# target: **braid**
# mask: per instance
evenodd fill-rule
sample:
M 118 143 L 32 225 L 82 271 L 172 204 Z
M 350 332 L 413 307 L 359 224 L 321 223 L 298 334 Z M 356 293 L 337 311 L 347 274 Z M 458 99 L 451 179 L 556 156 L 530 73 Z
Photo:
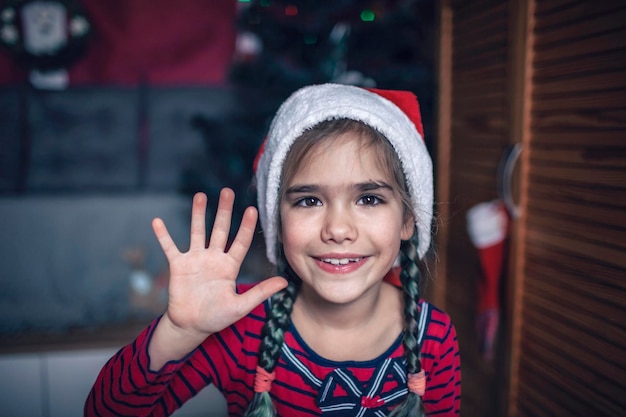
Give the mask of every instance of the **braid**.
M 410 239 L 402 242 L 400 254 L 402 267 L 400 278 L 403 289 L 405 328 L 403 340 L 405 351 L 405 358 L 407 362 L 407 372 L 409 376 L 419 374 L 422 370 L 420 359 L 420 346 L 418 340 L 419 331 L 418 324 L 419 317 L 418 304 L 420 296 L 419 288 L 421 273 L 418 266 L 419 256 L 417 251 L 418 245 L 418 235 L 416 230 Z M 423 404 L 419 395 L 409 390 L 407 397 L 390 415 L 390 417 L 419 417 L 424 416 Z
M 277 364 L 284 339 L 284 335 L 290 323 L 290 317 L 299 288 L 300 280 L 288 264 L 282 254 L 282 246 L 278 244 L 277 253 L 277 274 L 285 277 L 288 281 L 288 286 L 272 296 L 267 318 L 261 333 L 261 342 L 258 355 L 258 367 L 269 374 L 273 372 Z M 276 412 L 268 391 L 259 392 L 256 392 L 243 417 L 276 417 Z

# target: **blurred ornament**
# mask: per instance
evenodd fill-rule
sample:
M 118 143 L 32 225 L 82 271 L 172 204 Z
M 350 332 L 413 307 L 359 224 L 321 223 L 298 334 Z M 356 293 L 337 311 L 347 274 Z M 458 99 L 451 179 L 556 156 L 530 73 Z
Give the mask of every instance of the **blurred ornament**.
M 67 68 L 76 62 L 86 51 L 91 32 L 91 26 L 87 17 L 80 6 L 76 2 L 69 0 L 11 0 L 4 3 L 0 11 L 0 42 L 9 50 L 16 60 L 25 65 L 30 71 L 30 81 L 37 88 L 56 89 L 65 88 L 69 81 Z
M 239 61 L 248 62 L 256 60 L 263 51 L 263 43 L 258 35 L 249 31 L 245 31 L 237 34 L 235 50 L 235 60 Z
M 129 303 L 133 314 L 139 318 L 150 317 L 155 314 L 159 314 L 163 312 L 167 303 L 167 279 L 161 276 L 155 278 L 149 273 L 145 264 L 147 253 L 146 249 L 142 247 L 131 247 L 124 250 L 122 256 L 128 263 L 130 267 L 130 271 L 128 279 L 129 285 Z
M 477 310 L 477 330 L 479 335 L 483 357 L 487 361 L 493 360 L 495 341 L 499 325 L 500 309 L 499 297 L 500 291 L 500 283 L 505 255 L 505 244 L 508 233 L 508 218 L 505 206 L 500 199 L 478 204 L 469 209 L 467 213 L 467 228 L 471 241 L 478 250 L 483 274 L 479 280 Z

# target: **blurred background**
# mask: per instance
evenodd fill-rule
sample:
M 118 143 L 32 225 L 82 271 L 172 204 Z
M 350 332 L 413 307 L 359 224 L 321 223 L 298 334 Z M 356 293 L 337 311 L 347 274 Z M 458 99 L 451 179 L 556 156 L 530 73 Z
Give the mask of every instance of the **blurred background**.
M 0 173 L 0 354 L 0 374 L 23 374 L 19 384 L 0 383 L 0 414 L 10 416 L 76 416 L 99 367 L 119 347 L 131 341 L 146 324 L 163 311 L 167 298 L 167 262 L 151 230 L 151 219 L 162 216 L 181 250 L 187 246 L 191 196 L 199 190 L 208 193 L 210 202 L 208 226 L 220 187 L 231 186 L 237 194 L 233 232 L 245 207 L 256 204 L 252 163 L 273 115 L 282 101 L 297 88 L 313 83 L 334 82 L 364 86 L 413 90 L 420 97 L 425 127 L 431 141 L 434 88 L 433 66 L 435 13 L 433 1 L 295 1 L 111 0 L 0 1 Z M 262 240 L 258 233 L 239 280 L 254 281 L 271 275 Z M 206 405 L 209 392 L 195 409 L 192 404 L 180 412 L 222 415 L 224 408 Z M 77 371 L 59 374 L 58 367 Z M 60 393 L 76 392 L 69 400 Z
M 450 314 L 458 332 L 463 374 L 462 416 L 623 416 L 626 412 L 626 219 L 626 1 L 604 0 L 239 0 L 0 0 L 0 416 L 82 416 L 82 404 L 102 364 L 166 307 L 167 262 L 150 228 L 151 219 L 162 216 L 181 251 L 187 248 L 191 195 L 203 190 L 214 203 L 220 187 L 231 186 L 237 194 L 233 232 L 244 207 L 256 204 L 252 163 L 274 112 L 289 93 L 306 84 L 328 82 L 413 91 L 419 97 L 428 147 L 435 163 L 436 199 L 435 241 L 426 263 L 425 297 Z M 225 405 L 217 392 L 209 387 L 178 411 L 177 416 L 225 416 Z M 271 274 L 259 229 L 239 280 L 253 282 Z
M 0 53 L 0 86 L 2 155 L 0 173 L 1 216 L 3 224 L 1 282 L 0 332 L 49 331 L 127 320 L 133 313 L 127 290 L 135 283 L 139 292 L 163 287 L 164 259 L 150 229 L 150 218 L 162 215 L 181 246 L 185 244 L 191 195 L 203 190 L 214 203 L 221 187 L 230 186 L 237 192 L 236 221 L 246 206 L 255 204 L 252 163 L 269 123 L 280 103 L 295 89 L 311 83 L 333 82 L 413 90 L 420 96 L 428 130 L 431 126 L 434 87 L 432 69 L 434 9 L 431 2 L 384 1 L 362 2 L 344 0 L 330 4 L 314 1 L 180 1 L 115 1 L 76 0 L 42 3 L 41 10 L 32 12 L 40 1 L 3 2 L 5 48 Z M 252 279 L 265 276 L 269 271 L 257 262 L 243 272 Z M 57 19 L 52 5 L 65 7 L 68 12 Z M 12 9 L 22 15 L 6 19 Z M 10 29 L 15 31 L 15 41 L 11 44 Z

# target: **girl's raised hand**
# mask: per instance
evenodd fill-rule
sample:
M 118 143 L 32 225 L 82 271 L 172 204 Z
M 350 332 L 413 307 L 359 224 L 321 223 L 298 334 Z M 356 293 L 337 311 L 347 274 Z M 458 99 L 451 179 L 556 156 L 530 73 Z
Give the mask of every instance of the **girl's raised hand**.
M 236 294 L 236 280 L 243 261 L 248 251 L 254 235 L 258 214 L 254 207 L 248 207 L 243 215 L 240 227 L 231 245 L 227 248 L 235 194 L 231 189 L 225 188 L 221 191 L 214 223 L 208 245 L 206 245 L 205 221 L 206 217 L 207 199 L 206 194 L 198 193 L 193 197 L 189 250 L 183 253 L 178 250 L 162 220 L 157 218 L 153 222 L 154 232 L 168 260 L 170 271 L 169 296 L 167 311 L 159 323 L 159 327 L 168 326 L 168 336 L 180 335 L 184 339 L 200 342 L 209 335 L 225 328 L 242 318 L 266 299 L 286 286 L 286 279 L 279 277 L 272 277 L 261 282 L 243 294 Z M 177 343 L 173 340 L 169 343 Z

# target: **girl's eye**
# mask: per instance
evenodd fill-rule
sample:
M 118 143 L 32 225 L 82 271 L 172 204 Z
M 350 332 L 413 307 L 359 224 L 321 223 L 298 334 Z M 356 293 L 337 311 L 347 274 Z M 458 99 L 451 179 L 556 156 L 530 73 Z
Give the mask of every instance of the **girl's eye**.
M 359 198 L 358 204 L 367 205 L 377 205 L 383 203 L 382 199 L 374 195 L 365 195 Z
M 321 205 L 321 201 L 318 199 L 314 197 L 305 197 L 296 201 L 296 206 L 305 207 L 312 207 Z

